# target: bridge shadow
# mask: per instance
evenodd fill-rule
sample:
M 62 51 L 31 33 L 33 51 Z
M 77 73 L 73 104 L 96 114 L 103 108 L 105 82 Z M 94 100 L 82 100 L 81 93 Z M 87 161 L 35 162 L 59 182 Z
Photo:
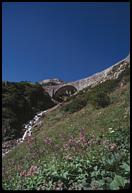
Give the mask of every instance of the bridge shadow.
M 53 91 L 53 98 L 58 101 L 61 102 L 65 100 L 67 98 L 65 97 L 70 97 L 72 95 L 76 92 L 77 92 L 77 90 L 74 86 L 70 85 L 67 85 L 63 86 L 56 91 L 55 94 Z

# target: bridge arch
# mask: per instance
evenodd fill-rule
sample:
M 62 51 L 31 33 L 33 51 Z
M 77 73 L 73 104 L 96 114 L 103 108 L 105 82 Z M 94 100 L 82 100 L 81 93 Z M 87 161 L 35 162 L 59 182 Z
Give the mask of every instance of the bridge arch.
M 53 97 L 55 100 L 60 101 L 60 102 L 64 100 L 65 97 L 69 97 L 70 96 L 76 92 L 77 92 L 77 88 L 71 85 L 66 85 L 61 87 L 54 93 Z

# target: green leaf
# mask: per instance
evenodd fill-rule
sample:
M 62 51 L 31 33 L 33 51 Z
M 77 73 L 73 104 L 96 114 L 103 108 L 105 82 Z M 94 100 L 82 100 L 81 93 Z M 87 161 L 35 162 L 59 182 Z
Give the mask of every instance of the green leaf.
M 118 175 L 115 175 L 114 179 L 110 184 L 110 189 L 115 190 L 117 190 L 121 188 L 119 187 L 124 187 L 126 182 L 126 180 L 122 177 Z
M 100 187 L 104 185 L 105 184 L 105 180 L 101 179 L 102 180 L 98 180 L 98 183 Z
M 55 171 L 51 174 L 54 176 L 58 175 L 57 171 Z
M 113 180 L 110 184 L 110 190 L 119 190 L 119 187 L 117 182 Z
M 105 175 L 105 171 L 103 171 L 105 170 L 101 171 L 101 176 L 104 176 Z
M 83 170 L 82 169 L 82 168 L 79 168 L 78 170 L 81 174 Z
M 91 177 L 94 177 L 95 176 L 95 172 L 92 172 L 91 175 Z
M 97 166 L 96 167 L 95 165 L 94 170 L 97 170 Z
M 126 171 L 126 172 L 130 172 L 130 167 L 127 163 L 123 163 L 120 167 Z
M 68 174 L 68 171 L 67 171 L 63 173 L 63 177 L 66 178 L 67 178 Z

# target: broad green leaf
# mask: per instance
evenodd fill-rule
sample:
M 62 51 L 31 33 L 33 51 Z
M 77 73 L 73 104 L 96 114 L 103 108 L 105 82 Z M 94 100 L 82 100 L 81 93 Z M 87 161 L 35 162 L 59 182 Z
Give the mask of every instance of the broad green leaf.
M 101 175 L 104 176 L 105 175 L 105 171 L 103 171 L 105 170 L 101 171 Z
M 97 170 L 97 166 L 96 167 L 95 165 L 94 170 Z
M 119 187 L 117 182 L 113 180 L 110 184 L 110 190 L 119 190 Z
M 66 178 L 67 178 L 68 172 L 69 171 L 67 171 L 63 173 L 63 177 Z
M 123 177 L 122 177 L 118 175 L 116 175 L 114 179 L 114 180 L 118 182 L 119 186 L 124 187 L 125 183 L 124 184 L 125 180 Z
M 124 187 L 125 185 L 126 180 L 122 177 L 118 175 L 115 175 L 114 179 L 110 184 L 110 189 L 115 190 L 117 190 L 121 188 L 119 187 Z
M 82 168 L 79 168 L 78 171 L 81 172 L 83 171 Z
M 94 177 L 95 176 L 95 172 L 92 172 L 91 175 L 91 177 Z
M 99 186 L 103 186 L 105 183 L 106 182 L 102 179 L 98 181 Z
M 130 170 L 130 166 L 126 163 L 123 163 L 120 167 L 126 171 L 127 172 L 131 171 Z

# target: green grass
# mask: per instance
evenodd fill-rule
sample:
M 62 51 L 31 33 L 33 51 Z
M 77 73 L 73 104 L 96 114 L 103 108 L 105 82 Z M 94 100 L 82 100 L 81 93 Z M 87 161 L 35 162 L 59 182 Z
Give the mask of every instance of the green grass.
M 130 100 L 129 91 L 129 82 L 122 87 L 118 87 L 108 94 L 111 100 L 111 104 L 104 108 L 95 108 L 89 101 L 86 106 L 74 113 L 65 112 L 63 107 L 59 107 L 54 111 L 49 113 L 44 117 L 42 127 L 33 131 L 33 141 L 29 144 L 26 142 L 22 144 L 4 157 L 2 162 L 3 188 L 10 190 L 34 190 L 32 189 L 43 190 L 66 189 L 72 189 L 76 190 L 81 189 L 87 190 L 92 189 L 120 189 L 127 188 L 129 184 L 130 161 L 129 159 L 130 155 L 129 144 L 129 98 Z M 28 172 L 31 166 L 36 166 L 38 169 L 37 173 L 32 174 L 28 176 L 20 175 L 22 171 Z M 47 144 L 43 141 L 48 137 L 52 140 L 51 144 Z M 83 129 L 85 139 L 87 143 L 81 138 L 81 129 Z M 68 140 L 73 138 L 73 144 Z M 112 144 L 116 144 L 115 149 L 111 149 L 114 145 Z M 110 133 L 110 127 L 114 132 Z M 62 147 L 67 144 L 68 148 Z M 81 97 L 81 94 L 76 97 Z M 64 104 L 67 105 L 70 101 Z M 87 90 L 85 94 L 89 93 Z M 104 145 L 105 141 L 107 145 Z M 78 139 L 80 142 L 77 143 Z

